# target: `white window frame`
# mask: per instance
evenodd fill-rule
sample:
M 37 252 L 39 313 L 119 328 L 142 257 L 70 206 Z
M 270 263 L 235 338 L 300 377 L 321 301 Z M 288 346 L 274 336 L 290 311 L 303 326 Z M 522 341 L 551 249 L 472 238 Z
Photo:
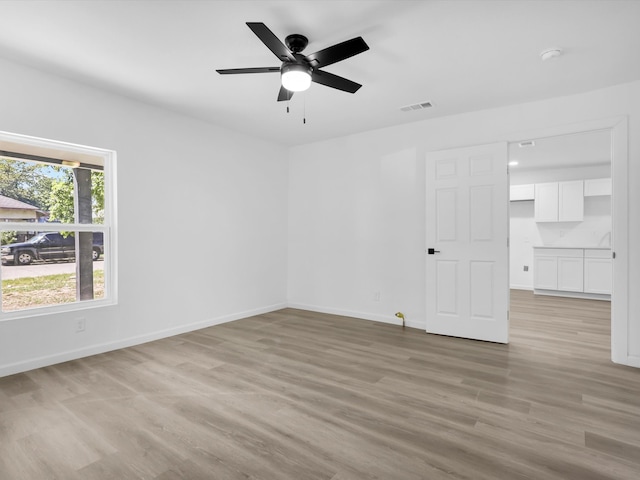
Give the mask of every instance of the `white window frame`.
M 104 297 L 99 299 L 76 301 L 72 303 L 27 308 L 15 311 L 5 312 L 0 309 L 0 321 L 4 321 L 36 316 L 73 312 L 114 305 L 118 303 L 117 272 L 117 239 L 116 165 L 116 151 L 97 148 L 0 131 L 0 151 L 11 151 L 73 161 L 102 166 L 104 174 L 104 224 L 71 224 L 24 222 L 1 222 L 0 226 L 2 230 L 31 231 L 36 232 L 47 231 L 102 232 L 104 237 Z M 2 285 L 0 280 L 0 301 L 2 298 Z

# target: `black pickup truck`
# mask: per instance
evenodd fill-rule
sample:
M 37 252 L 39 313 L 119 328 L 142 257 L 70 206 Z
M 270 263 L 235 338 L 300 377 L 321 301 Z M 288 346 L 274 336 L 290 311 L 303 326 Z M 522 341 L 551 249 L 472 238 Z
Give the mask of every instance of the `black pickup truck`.
M 2 265 L 27 265 L 35 261 L 54 260 L 58 261 L 63 260 L 75 260 L 75 237 L 71 234 L 65 236 L 57 232 L 41 232 L 32 237 L 25 242 L 3 245 L 1 249 L 1 259 Z M 102 232 L 93 232 L 93 245 L 92 252 L 93 260 L 97 260 L 104 252 L 103 236 Z

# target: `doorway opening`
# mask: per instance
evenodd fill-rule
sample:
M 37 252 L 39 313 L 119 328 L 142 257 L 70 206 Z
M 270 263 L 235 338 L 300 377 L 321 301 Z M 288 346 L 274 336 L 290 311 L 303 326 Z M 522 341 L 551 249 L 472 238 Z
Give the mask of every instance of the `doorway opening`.
M 522 321 L 520 309 L 528 310 L 532 328 L 552 329 L 557 326 L 548 320 L 556 314 L 568 321 L 564 327 L 570 335 L 586 338 L 590 334 L 611 351 L 611 308 L 613 301 L 612 233 L 613 229 L 612 152 L 612 132 L 610 128 L 534 138 L 509 143 L 509 180 L 510 184 L 509 233 L 509 274 L 513 313 L 518 314 L 518 321 Z M 571 312 L 580 316 L 581 322 L 571 322 Z

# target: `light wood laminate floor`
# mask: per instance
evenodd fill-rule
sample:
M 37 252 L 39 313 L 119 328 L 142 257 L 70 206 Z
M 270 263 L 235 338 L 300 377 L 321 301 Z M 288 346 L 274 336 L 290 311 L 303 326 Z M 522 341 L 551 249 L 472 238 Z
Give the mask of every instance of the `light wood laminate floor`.
M 421 331 L 361 320 L 288 309 L 137 346 L 0 379 L 0 480 L 203 479 L 345 480 L 350 479 L 451 479 L 638 480 L 640 476 L 640 370 L 610 363 L 609 303 L 533 296 L 530 292 L 513 291 L 511 344 L 503 345 L 429 335 Z

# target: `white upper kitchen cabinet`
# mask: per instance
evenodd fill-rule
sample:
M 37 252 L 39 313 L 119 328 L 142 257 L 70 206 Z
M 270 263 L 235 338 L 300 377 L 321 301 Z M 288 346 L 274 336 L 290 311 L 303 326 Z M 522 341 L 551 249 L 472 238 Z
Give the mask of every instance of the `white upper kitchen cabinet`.
M 584 189 L 582 180 L 575 181 L 559 182 L 558 185 L 558 221 L 583 221 L 584 217 Z
M 534 184 L 527 184 L 523 185 L 510 185 L 510 201 L 521 201 L 534 200 L 535 196 L 535 191 Z
M 584 181 L 584 197 L 595 196 L 607 196 L 611 195 L 612 191 L 612 187 L 611 178 L 602 178 L 598 179 L 588 179 Z
M 573 181 L 544 183 L 536 184 L 535 189 L 534 214 L 536 222 L 553 222 L 582 221 L 584 218 L 584 184 L 583 180 Z
M 535 184 L 534 215 L 536 222 L 558 222 L 558 185 L 557 181 L 552 183 L 543 183 Z

